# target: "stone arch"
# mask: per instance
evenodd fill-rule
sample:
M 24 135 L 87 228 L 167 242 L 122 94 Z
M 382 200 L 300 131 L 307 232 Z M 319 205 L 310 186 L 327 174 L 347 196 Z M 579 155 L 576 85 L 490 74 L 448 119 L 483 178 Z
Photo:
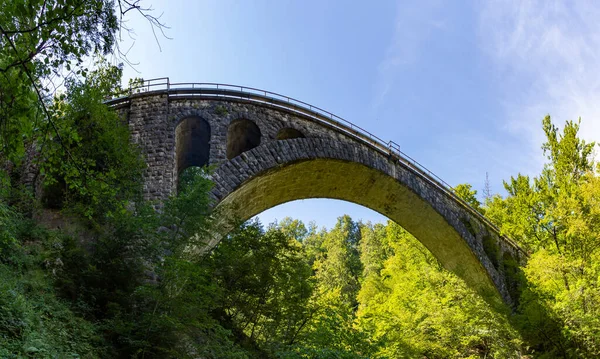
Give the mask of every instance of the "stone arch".
M 275 141 L 267 143 L 247 152 L 244 157 L 237 157 L 221 165 L 214 174 L 215 184 L 212 194 L 218 205 L 239 220 L 246 220 L 274 206 L 294 200 L 314 198 L 331 198 L 355 203 L 379 212 L 402 226 L 428 248 L 444 267 L 455 273 L 493 305 L 512 304 L 511 294 L 502 268 L 497 268 L 486 252 L 484 240 L 499 243 L 500 238 L 479 223 L 466 209 L 426 180 L 413 173 L 411 169 L 370 148 L 351 143 L 319 138 L 299 138 L 286 141 Z M 477 225 L 478 231 L 469 230 L 464 223 L 464 218 L 470 218 Z M 498 251 L 516 251 L 499 244 Z
M 278 132 L 276 136 L 277 141 L 278 140 L 284 140 L 298 138 L 305 138 L 306 136 L 300 131 L 294 128 L 288 127 L 284 128 L 281 128 Z
M 230 123 L 227 133 L 227 148 L 226 153 L 228 160 L 236 157 L 242 153 L 257 147 L 261 142 L 261 131 L 254 121 L 246 119 L 238 119 Z
M 177 174 L 181 173 L 186 169 L 193 166 L 200 167 L 208 165 L 210 156 L 210 147 L 211 129 L 209 123 L 205 120 L 197 116 L 191 116 L 183 119 L 179 122 L 175 129 L 176 153 L 176 166 Z

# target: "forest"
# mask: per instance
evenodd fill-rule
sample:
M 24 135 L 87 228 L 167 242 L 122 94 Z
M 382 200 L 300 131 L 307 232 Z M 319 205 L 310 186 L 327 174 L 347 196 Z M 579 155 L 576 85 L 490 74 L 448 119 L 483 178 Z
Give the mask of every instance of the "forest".
M 457 185 L 454 191 L 530 254 L 526 265 L 519 269 L 520 290 L 514 308 L 495 308 L 446 269 L 412 235 L 393 222 L 371 224 L 342 215 L 329 231 L 288 217 L 277 223 L 241 222 L 212 209 L 210 168 L 190 168 L 181 175 L 178 193 L 160 205 L 142 199 L 145 163 L 121 118 L 104 104 L 104 100 L 129 93 L 121 87 L 122 67 L 104 59 L 121 51 L 115 46 L 125 18 L 136 12 L 160 28 L 160 22 L 136 1 L 2 0 L 0 7 L 0 319 L 0 358 L 271 358 L 286 359 L 363 358 L 600 358 L 600 167 L 595 160 L 596 144 L 581 139 L 580 120 L 555 125 L 548 115 L 539 122 L 546 137 L 540 150 L 547 159 L 542 172 L 533 177 L 518 174 L 504 181 L 504 194 L 483 193 L 483 198 L 468 184 Z M 206 239 L 224 219 L 235 227 L 212 252 L 202 250 Z M 97 60 L 91 69 L 84 64 L 89 57 Z

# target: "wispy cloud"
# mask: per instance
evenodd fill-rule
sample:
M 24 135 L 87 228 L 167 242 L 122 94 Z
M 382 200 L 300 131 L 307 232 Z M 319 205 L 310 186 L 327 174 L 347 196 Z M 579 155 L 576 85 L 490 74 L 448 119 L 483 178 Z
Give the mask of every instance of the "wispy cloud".
M 506 109 L 506 128 L 514 134 L 523 138 L 530 144 L 531 150 L 539 153 L 539 146 L 544 139 L 541 129 L 541 118 L 547 114 L 552 115 L 555 123 L 560 124 L 567 120 L 582 118 L 581 134 L 587 140 L 600 141 L 600 21 L 600 5 L 595 1 L 579 1 L 575 2 L 534 0 L 486 1 L 480 11 L 479 39 L 482 47 L 492 60 L 503 95 L 502 101 Z
M 399 71 L 414 63 L 418 60 L 421 49 L 426 43 L 426 39 L 434 31 L 441 31 L 447 26 L 440 13 L 443 3 L 439 0 L 429 0 L 414 2 L 398 2 L 394 24 L 394 31 L 390 42 L 378 67 L 378 77 L 375 84 L 375 95 L 372 108 L 377 109 L 385 100 L 398 78 Z

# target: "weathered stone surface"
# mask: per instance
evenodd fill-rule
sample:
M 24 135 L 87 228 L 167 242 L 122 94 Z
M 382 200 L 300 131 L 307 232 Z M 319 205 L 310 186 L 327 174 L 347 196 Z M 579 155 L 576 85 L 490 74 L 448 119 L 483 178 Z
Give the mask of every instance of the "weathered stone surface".
M 217 204 L 231 211 L 241 219 L 247 219 L 269 208 L 288 201 L 310 198 L 333 198 L 353 202 L 370 208 L 397 222 L 424 244 L 445 267 L 459 275 L 470 285 L 486 296 L 500 298 L 510 306 L 515 289 L 512 263 L 524 261 L 524 255 L 516 246 L 499 235 L 493 228 L 454 197 L 435 185 L 417 170 L 385 152 L 370 145 L 368 139 L 358 138 L 327 124 L 289 110 L 235 98 L 169 97 L 166 92 L 131 96 L 129 104 L 119 110 L 127 115 L 133 141 L 140 145 L 148 163 L 144 187 L 146 199 L 163 200 L 176 190 L 178 174 L 176 137 L 177 127 L 184 119 L 197 118 L 208 123 L 210 130 L 208 163 L 217 168 L 212 175 L 215 185 L 212 194 Z M 227 156 L 229 124 L 240 119 L 250 120 L 259 128 L 260 142 L 253 139 L 239 148 L 250 148 L 228 161 Z M 234 141 L 241 141 L 242 135 L 236 133 Z M 178 149 L 199 147 L 186 144 Z

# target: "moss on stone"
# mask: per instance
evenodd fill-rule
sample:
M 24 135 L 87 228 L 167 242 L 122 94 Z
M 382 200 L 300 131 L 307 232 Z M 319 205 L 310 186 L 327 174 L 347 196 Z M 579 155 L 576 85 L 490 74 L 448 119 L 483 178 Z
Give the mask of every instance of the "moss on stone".
M 466 218 L 461 218 L 461 221 L 466 228 L 469 233 L 473 236 L 476 237 L 477 233 L 472 223 Z
M 222 117 L 227 115 L 228 113 L 227 109 L 224 106 L 218 105 L 215 108 L 214 113 Z
M 517 260 L 509 253 L 505 252 L 502 257 L 502 261 L 505 280 L 507 285 L 507 289 L 513 301 L 514 307 L 517 307 L 519 303 L 519 298 L 521 294 L 522 283 L 523 279 L 521 268 Z
M 485 235 L 482 239 L 484 251 L 496 269 L 500 268 L 499 267 L 499 254 L 500 250 L 497 242 L 489 235 Z

